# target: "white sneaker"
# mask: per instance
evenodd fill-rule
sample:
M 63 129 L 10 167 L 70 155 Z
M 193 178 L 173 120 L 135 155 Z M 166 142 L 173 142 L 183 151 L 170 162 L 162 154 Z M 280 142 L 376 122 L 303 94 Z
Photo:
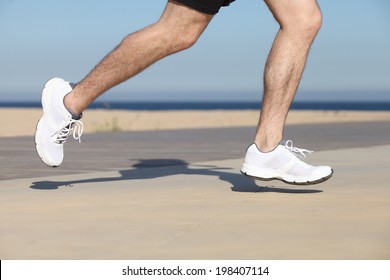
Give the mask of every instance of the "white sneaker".
M 297 157 L 300 156 L 306 158 L 305 153 L 313 153 L 310 151 L 293 147 L 293 141 L 287 140 L 284 145 L 280 144 L 273 151 L 266 153 L 261 152 L 255 144 L 252 144 L 247 150 L 244 163 L 241 169 L 241 173 L 256 179 L 268 181 L 269 180 L 277 179 L 289 184 L 304 185 L 315 184 L 323 182 L 331 177 L 334 171 L 328 166 L 312 166 L 307 164 Z
M 78 116 L 74 114 L 64 106 L 64 98 L 72 89 L 70 83 L 58 78 L 53 78 L 48 81 L 43 88 L 41 100 L 43 109 L 43 115 L 38 122 L 36 129 L 35 137 L 36 149 L 39 156 L 46 165 L 53 167 L 59 166 L 63 160 L 63 146 L 66 141 L 68 136 L 73 132 L 73 136 L 75 139 L 80 141 L 83 129 L 83 125 L 81 121 L 79 121 L 82 115 Z

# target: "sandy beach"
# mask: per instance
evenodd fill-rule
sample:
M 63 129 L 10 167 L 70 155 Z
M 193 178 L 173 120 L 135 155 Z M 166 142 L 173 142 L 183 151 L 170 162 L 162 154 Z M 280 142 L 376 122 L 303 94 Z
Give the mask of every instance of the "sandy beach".
M 139 111 L 117 110 L 93 110 L 85 110 L 83 120 L 85 133 L 128 131 L 151 131 L 156 130 L 206 128 L 255 126 L 260 112 L 256 110 L 221 110 L 201 111 L 197 110 L 169 111 Z M 337 123 L 344 122 L 390 121 L 390 112 L 386 111 L 382 112 L 354 111 L 291 111 L 287 120 L 287 124 Z M 25 136 L 30 136 L 34 134 L 36 124 L 42 113 L 41 109 L 31 108 L 0 108 L 0 137 Z

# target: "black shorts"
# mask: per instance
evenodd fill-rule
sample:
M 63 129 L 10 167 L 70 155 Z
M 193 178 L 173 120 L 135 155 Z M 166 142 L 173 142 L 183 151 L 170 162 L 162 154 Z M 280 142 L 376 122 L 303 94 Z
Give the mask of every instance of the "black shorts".
M 223 6 L 227 6 L 235 0 L 175 0 L 175 1 L 183 4 L 184 5 L 194 9 L 200 12 L 213 15 L 214 14 L 218 13 L 219 9 Z

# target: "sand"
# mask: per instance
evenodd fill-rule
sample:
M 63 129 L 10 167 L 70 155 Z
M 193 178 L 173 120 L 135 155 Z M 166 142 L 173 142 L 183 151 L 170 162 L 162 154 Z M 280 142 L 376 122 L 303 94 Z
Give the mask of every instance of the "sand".
M 221 110 L 201 111 L 197 110 L 171 111 L 139 111 L 117 110 L 91 110 L 84 111 L 83 124 L 84 122 L 84 133 L 108 132 L 119 131 L 137 131 L 200 128 L 232 127 L 247 126 L 256 126 L 259 115 L 259 111 L 255 110 Z M 286 124 L 332 123 L 339 122 L 349 122 L 390 121 L 390 112 L 386 111 L 375 112 L 359 111 L 290 111 Z M 33 136 L 36 124 L 42 113 L 41 109 L 27 108 L 0 108 L 0 137 L 25 136 Z

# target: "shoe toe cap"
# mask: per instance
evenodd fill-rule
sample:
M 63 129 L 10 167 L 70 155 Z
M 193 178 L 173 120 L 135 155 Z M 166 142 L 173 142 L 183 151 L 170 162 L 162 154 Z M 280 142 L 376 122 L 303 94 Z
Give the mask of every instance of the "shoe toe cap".
M 312 174 L 312 177 L 316 178 L 314 179 L 319 179 L 328 177 L 332 175 L 333 171 L 331 167 L 329 166 L 317 166 L 319 167 L 315 168 Z

